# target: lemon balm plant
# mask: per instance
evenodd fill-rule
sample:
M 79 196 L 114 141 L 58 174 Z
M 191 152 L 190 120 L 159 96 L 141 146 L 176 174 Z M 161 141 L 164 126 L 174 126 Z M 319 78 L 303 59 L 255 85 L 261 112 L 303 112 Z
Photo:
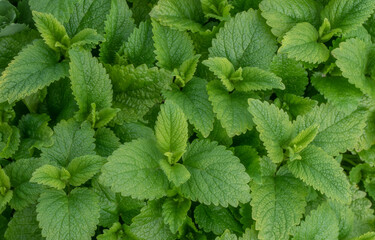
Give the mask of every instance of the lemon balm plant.
M 84 240 L 88 239 L 175 240 L 290 240 L 354 240 L 375 239 L 375 219 L 373 203 L 375 199 L 375 13 L 375 0 L 49 0 L 0 0 L 0 239 Z

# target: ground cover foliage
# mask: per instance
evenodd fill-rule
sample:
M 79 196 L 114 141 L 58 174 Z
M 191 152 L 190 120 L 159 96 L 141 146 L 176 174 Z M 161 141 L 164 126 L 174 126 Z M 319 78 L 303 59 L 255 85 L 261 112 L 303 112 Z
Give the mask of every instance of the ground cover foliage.
M 375 0 L 84 0 L 0 0 L 0 239 L 84 240 L 88 239 L 111 240 L 123 239 L 138 240 L 258 240 L 368 240 L 375 239 L 375 70 Z

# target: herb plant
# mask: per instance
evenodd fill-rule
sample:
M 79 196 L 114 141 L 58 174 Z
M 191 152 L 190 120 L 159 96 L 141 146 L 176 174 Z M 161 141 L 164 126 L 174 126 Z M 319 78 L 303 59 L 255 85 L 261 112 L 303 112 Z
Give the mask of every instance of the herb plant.
M 175 240 L 370 240 L 375 238 L 375 58 L 375 0 L 0 0 L 0 239 L 55 240 Z

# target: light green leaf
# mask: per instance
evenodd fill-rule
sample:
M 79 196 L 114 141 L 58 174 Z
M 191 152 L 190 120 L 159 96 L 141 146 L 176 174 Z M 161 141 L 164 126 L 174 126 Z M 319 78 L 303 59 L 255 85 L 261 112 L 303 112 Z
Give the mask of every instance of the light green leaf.
M 297 153 L 306 148 L 314 139 L 318 133 L 318 125 L 313 125 L 303 130 L 296 135 L 298 136 L 295 136 L 289 144 L 289 145 L 293 150 L 296 154 Z
M 44 239 L 41 234 L 41 230 L 40 230 L 36 216 L 35 205 L 24 209 L 20 211 L 16 211 L 13 216 L 9 223 L 5 233 L 5 239 L 12 240 L 28 239 L 29 240 L 39 240 Z
M 277 76 L 273 73 L 256 67 L 245 67 L 242 72 L 242 76 L 243 80 L 234 83 L 235 90 L 247 92 L 261 90 L 280 89 L 285 89 L 285 87 L 283 83 L 281 78 Z
M 156 58 L 158 61 L 157 65 L 171 71 L 175 68 L 177 68 L 185 61 L 193 57 L 195 53 L 193 43 L 191 39 L 187 33 L 172 29 L 161 25 L 158 22 L 154 21 L 152 23 L 154 36 L 153 36 Z M 189 6 L 191 5 L 189 2 Z
M 188 148 L 183 157 L 183 162 L 185 166 L 191 174 L 191 176 L 189 180 L 181 186 L 181 191 L 182 195 L 194 201 L 198 201 L 205 204 L 221 205 L 227 207 L 228 205 L 237 206 L 239 202 L 244 203 L 248 202 L 250 199 L 250 194 L 248 183 L 250 179 L 248 175 L 245 173 L 245 169 L 237 157 L 233 156 L 233 152 L 226 150 L 225 146 L 218 146 L 216 142 L 211 142 L 207 140 L 195 140 Z
M 373 240 L 375 237 L 375 232 L 370 232 L 366 233 L 360 236 L 353 239 L 354 240 Z
M 55 144 L 48 148 L 43 148 L 42 151 L 41 157 L 52 161 L 64 167 L 66 167 L 72 159 L 82 156 L 95 154 L 94 133 L 89 124 L 85 123 L 81 125 L 73 120 L 66 121 L 64 120 L 55 126 L 54 131 L 54 135 L 52 138 Z
M 338 221 L 339 231 L 339 239 L 343 239 L 347 237 L 352 230 L 354 221 L 354 214 L 350 207 L 350 206 L 342 204 L 342 203 L 335 201 L 329 200 L 328 203 L 330 207 L 333 211 L 335 214 Z
M 198 78 L 194 78 L 190 81 L 189 81 L 181 91 L 177 90 L 168 91 L 164 93 L 168 101 L 170 101 L 178 105 L 184 113 L 187 118 L 192 125 L 205 137 L 207 137 L 212 130 L 213 129 L 214 115 L 211 104 L 208 99 L 206 87 L 207 82 L 203 79 Z
M 31 180 L 30 178 L 30 182 L 33 182 L 51 187 L 61 190 L 65 188 L 67 179 L 63 179 L 63 174 L 62 170 L 57 167 L 50 165 L 47 164 L 37 169 L 33 174 Z
M 282 79 L 282 83 L 286 86 L 284 90 L 275 90 L 278 96 L 282 96 L 285 94 L 289 93 L 302 96 L 304 94 L 306 86 L 308 83 L 308 75 L 302 64 L 294 59 L 288 58 L 286 54 L 277 54 L 273 59 L 270 65 L 270 70 Z
M 155 133 L 157 144 L 160 149 L 162 153 L 168 157 L 168 161 L 172 164 L 177 162 L 185 151 L 187 145 L 188 135 L 188 126 L 186 118 L 182 110 L 176 105 L 171 102 L 167 102 L 162 105 L 157 120 L 155 124 Z
M 284 158 L 283 151 L 283 147 L 291 140 L 292 130 L 292 125 L 289 120 L 289 116 L 282 110 L 278 109 L 274 104 L 270 104 L 266 102 L 262 102 L 258 100 L 249 99 L 249 106 L 248 110 L 253 116 L 253 122 L 257 125 L 257 129 L 260 134 L 260 138 L 263 142 L 267 150 L 268 154 L 272 161 L 276 163 L 280 163 Z
M 48 163 L 48 162 L 42 159 L 36 159 L 33 158 L 29 159 L 21 159 L 11 163 L 5 169 L 7 174 L 10 178 L 13 191 L 13 197 L 10 202 L 10 206 L 15 210 L 19 211 L 31 205 L 36 203 L 39 197 L 40 193 L 44 190 L 43 186 L 29 181 L 32 176 L 33 172 L 40 167 Z
M 181 30 L 190 30 L 193 32 L 198 32 L 204 30 L 201 23 L 203 22 L 203 13 L 200 1 L 198 0 L 185 1 L 177 0 L 160 0 L 156 6 L 153 9 L 150 14 L 151 17 L 156 19 L 164 25 L 170 26 L 176 29 Z
M 212 18 L 214 18 L 223 21 L 229 18 L 230 16 L 230 12 L 233 7 L 232 5 L 228 4 L 228 0 L 203 0 L 201 1 L 202 7 L 202 9 L 207 19 Z
M 2 212 L 4 208 L 7 204 L 12 198 L 13 194 L 13 192 L 14 191 L 10 190 L 11 186 L 9 177 L 1 167 L 0 165 L 0 213 Z
M 12 102 L 17 101 L 27 96 L 32 94 L 54 82 L 68 75 L 68 64 L 64 61 L 60 63 L 59 60 L 59 56 L 41 40 L 35 40 L 32 45 L 29 45 L 20 52 L 8 66 L 4 71 L 0 79 L 0 102 L 6 102 L 4 101 Z
M 220 206 L 216 206 L 210 205 L 208 206 L 201 204 L 195 208 L 194 213 L 194 218 L 197 225 L 206 232 L 212 232 L 217 235 L 221 235 L 226 229 L 240 233 L 242 232 L 242 228 L 240 224 L 234 217 L 228 208 L 224 208 Z
M 105 229 L 103 230 L 103 234 L 101 234 L 97 236 L 97 240 L 114 240 L 123 239 L 125 238 L 124 233 L 122 229 L 122 225 L 118 222 L 117 222 L 113 224 L 110 229 Z
M 69 21 L 65 25 L 66 30 L 71 37 L 75 35 L 86 28 L 91 28 L 97 30 L 99 34 L 104 32 L 104 28 L 106 17 L 110 10 L 111 6 L 111 1 L 105 0 L 78 0 L 73 9 Z
M 135 28 L 131 35 L 129 36 L 128 40 L 125 44 L 123 50 L 127 60 L 131 63 L 136 67 L 143 64 L 151 65 L 155 62 L 154 43 L 152 36 L 153 36 L 152 27 L 150 20 L 146 22 L 141 22 L 138 28 Z
M 199 55 L 195 55 L 191 58 L 186 60 L 182 63 L 178 69 L 174 69 L 174 74 L 176 78 L 174 82 L 179 86 L 183 87 L 188 82 L 192 79 L 194 75 L 198 65 L 199 61 L 199 59 L 201 55 L 197 54 Z
M 307 97 L 306 98 L 299 96 L 298 96 L 291 94 L 285 94 L 283 97 L 283 106 L 287 111 L 293 118 L 294 120 L 297 116 L 302 115 L 304 115 L 310 112 L 318 103 L 318 102 Z
M 293 27 L 290 31 L 286 33 L 282 41 L 282 45 L 279 49 L 279 52 L 288 54 L 288 57 L 310 63 L 319 63 L 327 61 L 329 56 L 329 51 L 327 47 L 322 43 L 318 42 L 319 35 L 317 29 L 309 23 L 305 22 L 303 23 L 299 23 Z
M 339 163 L 320 148 L 312 145 L 310 145 L 300 152 L 301 160 L 296 160 L 288 163 L 288 168 L 295 176 L 303 180 L 307 184 L 313 187 L 329 197 L 341 202 L 346 203 L 351 201 L 350 186 L 348 181 Z
M 272 27 L 272 32 L 276 37 L 281 37 L 287 32 L 294 26 L 298 23 L 307 22 L 311 24 L 317 28 L 320 22 L 320 18 L 319 13 L 321 8 L 317 2 L 312 0 L 264 0 L 260 3 L 259 7 L 262 11 L 262 16 L 267 20 L 267 24 Z
M 52 14 L 55 17 L 61 22 L 64 23 L 68 21 L 69 19 L 74 6 L 79 0 L 42 0 L 44 1 L 36 0 L 29 0 L 29 4 L 31 9 L 35 11 L 43 12 Z
M 234 68 L 244 67 L 248 66 L 253 67 L 258 67 L 263 69 L 267 69 L 277 49 L 276 42 L 264 20 L 260 15 L 259 11 L 250 10 L 247 12 L 243 12 L 238 14 L 228 22 L 219 31 L 212 43 L 212 47 L 209 49 L 210 57 L 225 57 L 233 64 Z
M 347 32 L 354 29 L 359 26 L 363 24 L 370 16 L 372 14 L 375 7 L 375 0 L 331 0 L 325 7 L 321 13 L 322 19 L 326 18 L 330 21 L 331 29 L 335 29 L 340 28 L 343 32 Z
M 70 75 L 73 93 L 80 109 L 78 113 L 80 117 L 84 119 L 91 111 L 91 104 L 95 103 L 97 111 L 111 107 L 112 97 L 112 86 L 109 78 L 103 66 L 99 63 L 97 59 L 93 57 L 90 52 L 76 49 L 70 49 L 69 54 L 71 59 L 70 66 Z M 85 68 L 85 72 L 81 70 Z
M 172 232 L 170 231 L 170 227 L 166 224 L 164 222 L 162 206 L 162 202 L 160 201 L 149 201 L 147 206 L 143 207 L 140 214 L 136 216 L 133 220 L 133 222 L 130 227 L 130 231 L 138 238 L 146 240 L 173 240 L 176 238 Z
M 71 47 L 80 46 L 84 46 L 82 47 L 88 46 L 91 48 L 92 48 L 101 42 L 105 40 L 104 37 L 97 33 L 98 32 L 94 29 L 87 28 L 77 33 L 71 40 Z
M 372 74 L 371 62 L 370 59 L 374 54 L 374 48 L 370 46 L 361 40 L 356 38 L 352 38 L 340 43 L 340 46 L 332 51 L 333 56 L 337 59 L 336 63 L 342 72 L 342 76 L 348 78 L 349 83 L 354 84 L 358 88 L 364 93 L 369 95 L 370 97 L 375 98 L 375 86 L 373 83 L 373 78 L 368 76 L 368 75 Z
M 162 170 L 163 170 L 167 177 L 170 182 L 171 182 L 177 187 L 184 183 L 189 179 L 191 175 L 189 171 L 187 170 L 185 166 L 179 163 L 175 163 L 174 165 L 170 165 L 170 164 L 167 160 L 163 159 L 159 161 L 159 163 Z
M 299 223 L 303 213 L 305 212 L 307 190 L 302 182 L 289 175 L 282 175 L 278 174 L 275 176 L 264 177 L 262 183 L 255 183 L 251 186 L 252 194 L 251 207 L 252 205 L 252 217 L 256 220 L 255 227 L 259 232 L 259 239 L 270 240 L 288 240 L 294 226 Z
M 162 214 L 164 219 L 164 223 L 169 225 L 169 227 L 172 233 L 175 234 L 183 224 L 184 223 L 191 205 L 191 201 L 187 199 L 182 198 L 176 199 L 171 198 L 167 198 L 164 202 L 162 206 Z
M 338 222 L 334 212 L 332 210 L 327 203 L 324 203 L 315 210 L 311 212 L 296 230 L 293 240 L 313 240 L 318 239 L 333 240 L 337 240 L 339 235 L 339 231 Z M 320 226 L 324 226 L 323 228 Z
M 346 113 L 349 113 L 355 110 L 358 106 L 363 96 L 363 93 L 353 85 L 348 82 L 348 80 L 343 77 L 326 76 L 322 76 L 317 73 L 310 79 L 312 84 L 320 93 L 324 95 L 324 97 L 338 109 Z
M 33 11 L 33 19 L 38 30 L 41 34 L 46 44 L 52 49 L 56 51 L 61 50 L 58 48 L 62 47 L 68 48 L 70 44 L 70 39 L 66 32 L 65 28 L 52 14 Z
M 139 199 L 151 199 L 160 198 L 166 195 L 169 185 L 168 179 L 160 168 L 158 161 L 164 157 L 157 147 L 155 141 L 151 139 L 139 139 L 123 145 L 118 149 L 108 158 L 108 162 L 103 167 L 100 179 L 103 184 L 110 187 L 115 192 L 119 192 L 124 196 L 130 196 Z
M 339 111 L 331 105 L 322 105 L 316 107 L 307 114 L 303 116 L 298 117 L 294 123 L 295 127 L 298 133 L 302 130 L 315 124 L 319 125 L 319 132 L 312 143 L 321 148 L 329 154 L 335 156 L 348 150 L 353 149 L 361 136 L 364 128 L 366 126 L 365 122 L 367 118 L 367 113 L 364 109 L 359 109 L 349 114 L 344 113 Z
M 115 59 L 115 55 L 122 45 L 128 38 L 131 33 L 132 33 L 135 26 L 132 18 L 132 12 L 129 8 L 126 0 L 111 0 L 111 9 L 107 17 L 105 24 L 105 39 L 106 41 L 101 44 L 100 51 L 100 59 L 102 62 L 112 64 Z
M 230 232 L 229 230 L 225 230 L 225 231 L 222 235 L 215 238 L 215 240 L 236 240 L 238 239 L 236 235 L 231 233 Z
M 20 142 L 20 132 L 18 128 L 14 126 L 11 126 L 6 123 L 0 123 L 0 158 L 10 158 L 17 150 L 19 146 Z
M 247 110 L 248 106 L 247 99 L 254 96 L 252 93 L 247 93 L 235 91 L 232 93 L 228 93 L 227 89 L 222 85 L 220 81 L 212 81 L 207 84 L 207 91 L 211 102 L 213 107 L 213 111 L 217 114 L 217 118 L 225 129 L 229 137 L 235 136 L 245 132 L 253 127 L 253 123 L 251 115 Z
M 94 235 L 96 227 L 99 221 L 99 208 L 97 196 L 93 192 L 93 191 L 86 188 L 75 188 L 67 195 L 63 190 L 54 190 L 52 189 L 44 191 L 39 198 L 39 203 L 36 210 L 38 214 L 37 219 L 42 230 L 42 235 L 48 240 L 58 240 L 73 239 L 90 240 L 93 235 Z
M 214 57 L 203 61 L 202 63 L 208 67 L 210 71 L 212 71 L 221 81 L 228 91 L 233 91 L 234 89 L 234 82 L 243 80 L 242 75 L 242 68 L 235 70 L 233 65 L 227 58 L 221 57 Z
M 111 129 L 102 127 L 98 129 L 95 134 L 95 146 L 96 146 L 95 150 L 97 154 L 101 156 L 106 157 L 110 156 L 120 145 L 120 140 Z
M 68 181 L 71 185 L 75 186 L 79 186 L 83 184 L 90 179 L 96 174 L 100 172 L 101 167 L 105 164 L 105 159 L 99 156 L 95 155 L 84 155 L 86 156 L 81 156 L 73 159 L 69 164 L 67 168 L 67 169 L 71 176 Z

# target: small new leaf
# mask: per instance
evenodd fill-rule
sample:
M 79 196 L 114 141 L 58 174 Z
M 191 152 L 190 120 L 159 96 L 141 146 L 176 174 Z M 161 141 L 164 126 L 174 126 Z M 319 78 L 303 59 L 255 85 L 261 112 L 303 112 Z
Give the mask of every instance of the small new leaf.
M 51 187 L 61 190 L 65 188 L 66 186 L 66 180 L 68 179 L 62 179 L 63 176 L 62 169 L 59 168 L 51 165 L 44 165 L 36 170 L 33 174 L 31 180 L 30 178 L 30 182 L 33 182 Z

